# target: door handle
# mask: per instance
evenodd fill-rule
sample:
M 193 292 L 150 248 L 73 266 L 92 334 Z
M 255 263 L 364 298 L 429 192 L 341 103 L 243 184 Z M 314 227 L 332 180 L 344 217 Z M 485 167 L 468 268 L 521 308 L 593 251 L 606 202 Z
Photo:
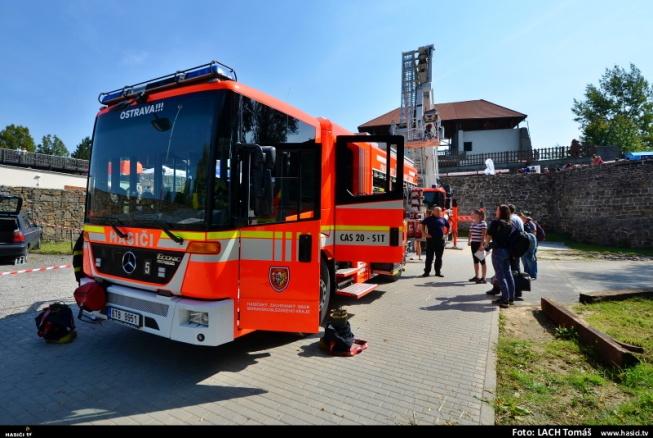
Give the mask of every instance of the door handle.
M 399 246 L 399 228 L 395 227 L 394 227 L 390 229 L 390 246 L 395 246 L 393 247 Z
M 299 235 L 299 245 L 298 258 L 299 262 L 311 262 L 312 244 L 312 236 L 307 234 Z

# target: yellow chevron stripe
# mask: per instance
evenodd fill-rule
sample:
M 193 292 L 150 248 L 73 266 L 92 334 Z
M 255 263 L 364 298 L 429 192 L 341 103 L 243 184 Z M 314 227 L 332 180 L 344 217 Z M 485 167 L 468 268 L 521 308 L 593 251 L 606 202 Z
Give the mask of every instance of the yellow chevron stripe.
M 236 230 L 231 231 L 213 232 L 208 232 L 207 235 L 207 239 L 211 240 L 228 239 L 234 239 L 240 237 L 240 232 Z
M 206 240 L 206 233 L 200 232 L 187 232 L 181 231 L 171 230 L 172 233 L 186 240 L 197 240 L 201 241 Z M 160 239 L 165 240 L 172 240 L 166 233 L 162 231 L 161 234 Z
M 105 228 L 104 226 L 84 225 L 83 228 L 84 231 L 95 233 L 103 233 L 105 232 Z
M 391 227 L 387 226 L 382 226 L 360 225 L 336 225 L 335 228 L 336 231 L 340 231 L 344 230 L 349 231 L 389 231 Z
M 275 236 L 273 231 L 241 231 L 241 234 L 240 232 L 242 238 L 256 238 L 271 239 Z

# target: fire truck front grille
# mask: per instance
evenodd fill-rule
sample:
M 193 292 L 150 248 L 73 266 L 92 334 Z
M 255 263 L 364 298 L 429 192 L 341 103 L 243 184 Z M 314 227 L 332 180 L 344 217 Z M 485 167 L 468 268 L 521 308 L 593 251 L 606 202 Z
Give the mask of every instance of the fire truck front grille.
M 104 274 L 156 284 L 167 284 L 172 280 L 184 257 L 183 253 L 150 249 L 100 244 L 91 244 L 93 262 L 97 271 Z
M 152 302 L 139 299 L 110 292 L 107 292 L 107 303 L 110 305 L 123 306 L 129 309 L 138 310 L 165 317 L 167 316 L 169 308 L 167 304 Z

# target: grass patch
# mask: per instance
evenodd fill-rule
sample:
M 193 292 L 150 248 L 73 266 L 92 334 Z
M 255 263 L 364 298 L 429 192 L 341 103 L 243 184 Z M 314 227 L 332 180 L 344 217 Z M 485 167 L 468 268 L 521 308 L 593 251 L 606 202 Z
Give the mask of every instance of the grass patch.
M 41 242 L 40 249 L 30 251 L 37 254 L 58 255 L 72 255 L 72 242 Z
M 623 342 L 643 347 L 645 351 L 641 358 L 649 364 L 653 364 L 653 299 L 641 298 L 631 298 L 623 301 L 603 301 L 587 305 L 581 304 L 576 305 L 573 310 L 594 327 Z
M 653 300 L 631 299 L 617 302 L 602 302 L 589 305 L 579 305 L 574 308 L 592 325 L 621 341 L 644 347 L 645 353 L 640 356 L 641 363 L 636 366 L 619 370 L 605 367 L 595 360 L 593 351 L 579 345 L 576 332 L 554 327 L 536 310 L 525 308 L 512 308 L 501 313 L 499 342 L 497 348 L 497 370 L 496 423 L 501 425 L 518 424 L 537 424 L 574 425 L 597 424 L 622 425 L 647 425 L 653 423 Z
M 614 254 L 624 256 L 640 256 L 653 257 L 653 248 L 634 248 L 616 247 L 593 244 L 583 243 L 572 240 L 568 235 L 560 233 L 547 233 L 546 241 L 559 242 L 563 243 L 571 249 L 582 252 L 597 253 L 607 255 Z

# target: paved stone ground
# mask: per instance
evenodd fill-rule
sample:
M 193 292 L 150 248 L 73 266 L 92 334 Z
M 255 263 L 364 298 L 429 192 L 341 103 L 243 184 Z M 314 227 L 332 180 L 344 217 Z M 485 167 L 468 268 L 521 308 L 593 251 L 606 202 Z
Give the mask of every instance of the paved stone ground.
M 317 347 L 318 335 L 305 336 L 280 333 L 255 333 L 218 348 L 191 347 L 110 323 L 95 325 L 78 323 L 79 338 L 69 345 L 48 345 L 35 336 L 34 318 L 37 309 L 53 299 L 69 299 L 75 284 L 70 270 L 0 278 L 0 321 L 2 364 L 0 375 L 0 423 L 213 424 L 305 424 L 423 424 L 450 423 L 465 424 L 494 423 L 491 401 L 494 384 L 494 360 L 493 345 L 496 340 L 498 314 L 482 293 L 484 287 L 464 283 L 467 272 L 454 273 L 454 260 L 462 256 L 461 252 L 448 250 L 449 275 L 444 279 L 414 277 L 421 272 L 421 264 L 409 263 L 405 279 L 385 285 L 359 302 L 339 299 L 352 314 L 353 333 L 369 342 L 369 349 L 355 358 L 326 357 Z M 32 256 L 30 266 L 61 262 L 59 257 Z
M 222 347 L 212 348 L 188 346 L 109 323 L 100 325 L 78 324 L 79 338 L 70 345 L 47 345 L 35 335 L 34 319 L 37 309 L 53 300 L 70 300 L 75 284 L 71 270 L 55 271 L 0 278 L 0 406 L 0 423 L 99 424 L 463 424 L 494 423 L 492 404 L 495 374 L 494 346 L 497 336 L 498 313 L 484 293 L 490 287 L 466 282 L 472 276 L 470 251 L 445 251 L 445 279 L 419 278 L 421 263 L 409 262 L 404 279 L 383 286 L 359 302 L 338 299 L 354 315 L 351 321 L 355 335 L 369 342 L 369 349 L 356 358 L 325 357 L 316 346 L 320 335 L 305 336 L 280 333 L 254 333 Z M 651 276 L 649 262 L 559 262 L 547 261 L 540 264 L 541 275 L 525 302 L 538 302 L 542 295 L 575 302 L 579 289 L 644 282 Z M 66 263 L 69 257 L 32 256 L 27 267 Z M 13 270 L 13 266 L 0 266 L 0 271 Z

